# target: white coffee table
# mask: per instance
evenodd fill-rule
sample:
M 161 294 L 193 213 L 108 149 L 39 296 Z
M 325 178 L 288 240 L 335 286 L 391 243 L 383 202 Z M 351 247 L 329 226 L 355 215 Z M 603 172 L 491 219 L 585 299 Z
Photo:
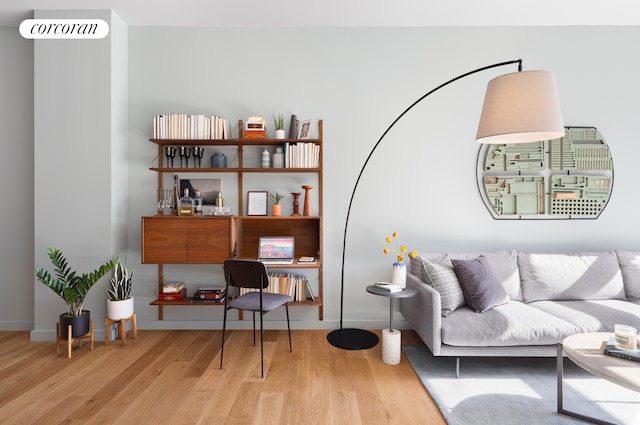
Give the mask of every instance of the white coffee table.
M 610 425 L 612 423 L 563 409 L 563 354 L 581 368 L 589 373 L 640 393 L 640 362 L 622 359 L 603 354 L 604 345 L 614 333 L 598 332 L 596 333 L 583 333 L 570 336 L 564 339 L 562 343 L 558 344 L 557 355 L 557 412 L 563 414 L 594 423 Z

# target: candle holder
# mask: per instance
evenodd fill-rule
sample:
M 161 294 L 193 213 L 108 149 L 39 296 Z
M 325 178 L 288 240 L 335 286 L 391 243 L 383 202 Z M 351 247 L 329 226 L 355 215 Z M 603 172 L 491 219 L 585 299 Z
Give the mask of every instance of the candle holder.
M 300 216 L 299 211 L 299 199 L 298 199 L 301 194 L 300 192 L 292 192 L 293 200 L 293 214 L 292 212 L 291 216 Z
M 311 216 L 311 205 L 310 190 L 314 187 L 312 186 L 311 186 L 306 185 L 301 187 L 305 190 L 305 196 L 303 212 L 303 216 Z

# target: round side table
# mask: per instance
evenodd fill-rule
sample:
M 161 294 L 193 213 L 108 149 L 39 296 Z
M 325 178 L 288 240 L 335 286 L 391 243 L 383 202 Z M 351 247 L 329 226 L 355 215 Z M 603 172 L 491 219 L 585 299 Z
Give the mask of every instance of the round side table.
M 393 328 L 393 300 L 396 298 L 408 298 L 417 294 L 417 289 L 407 287 L 401 291 L 391 292 L 378 289 L 374 284 L 367 286 L 366 291 L 372 294 L 389 298 L 390 311 L 389 320 L 389 329 L 382 329 L 382 359 L 385 364 L 395 365 L 400 363 L 401 355 L 401 332 L 398 330 Z

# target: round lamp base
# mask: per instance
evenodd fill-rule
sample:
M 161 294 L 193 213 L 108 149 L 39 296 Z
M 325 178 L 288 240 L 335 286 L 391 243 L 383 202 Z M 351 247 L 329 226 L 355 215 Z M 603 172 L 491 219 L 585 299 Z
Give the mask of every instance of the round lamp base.
M 351 329 L 340 329 L 330 332 L 327 336 L 328 342 L 333 346 L 344 349 L 351 350 L 359 350 L 372 348 L 378 344 L 379 338 L 375 333 L 366 330 L 349 328 Z

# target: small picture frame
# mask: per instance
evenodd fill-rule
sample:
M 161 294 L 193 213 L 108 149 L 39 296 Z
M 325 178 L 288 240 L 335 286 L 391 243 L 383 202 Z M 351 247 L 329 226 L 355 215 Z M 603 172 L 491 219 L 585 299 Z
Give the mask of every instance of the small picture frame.
M 268 191 L 247 191 L 247 215 L 252 216 L 267 216 L 268 195 Z
M 298 139 L 310 139 L 311 137 L 311 129 L 312 121 L 314 120 L 304 120 L 300 122 L 300 124 L 298 134 Z

